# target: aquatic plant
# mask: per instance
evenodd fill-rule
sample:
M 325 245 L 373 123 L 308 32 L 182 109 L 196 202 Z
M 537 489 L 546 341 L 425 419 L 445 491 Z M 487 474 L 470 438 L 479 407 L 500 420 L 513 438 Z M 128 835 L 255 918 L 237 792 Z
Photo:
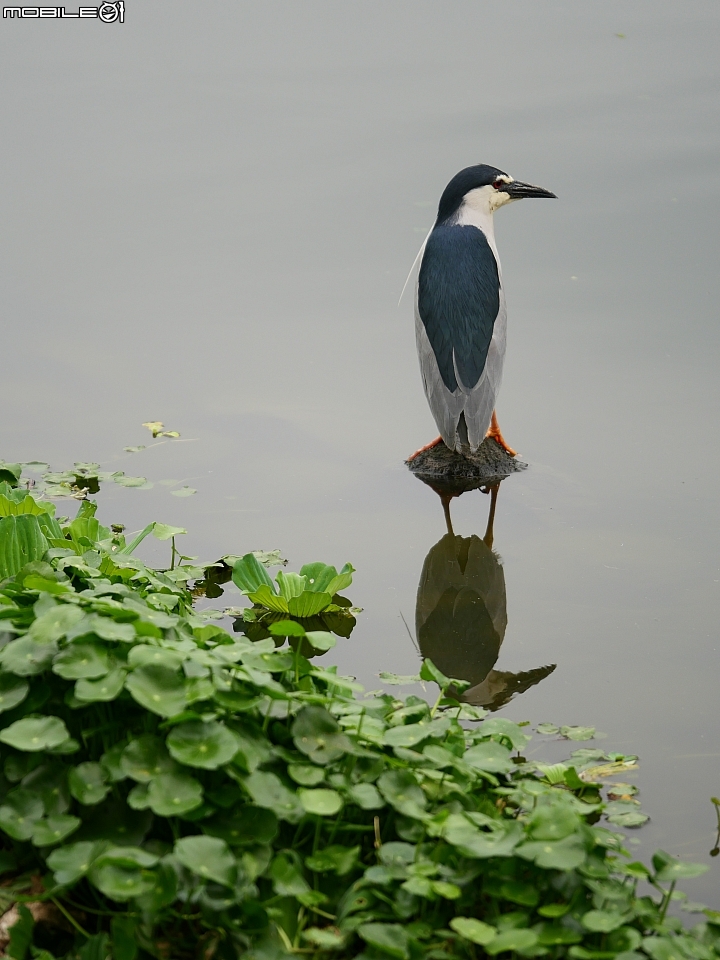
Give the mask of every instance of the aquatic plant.
M 37 499 L 6 479 L 0 491 L 0 832 L 0 912 L 7 909 L 8 957 L 21 958 L 252 958 L 274 960 L 284 957 L 469 958 L 510 954 L 595 960 L 620 956 L 625 960 L 707 960 L 720 955 L 720 914 L 697 904 L 701 922 L 689 931 L 668 911 L 677 883 L 706 869 L 658 852 L 649 867 L 632 860 L 620 825 L 643 821 L 632 796 L 606 801 L 599 786 L 603 763 L 626 770 L 633 760 L 587 748 L 577 749 L 564 765 L 527 762 L 528 728 L 458 701 L 460 686 L 426 659 L 419 678 L 440 690 L 434 701 L 382 691 L 364 695 L 356 682 L 304 653 L 330 650 L 337 641 L 329 631 L 307 631 L 293 599 L 345 590 L 352 572 L 315 565 L 271 580 L 260 563 L 247 555 L 234 565 L 236 580 L 253 601 L 287 602 L 266 625 L 266 640 L 227 632 L 211 612 L 194 609 L 192 585 L 205 569 L 182 563 L 169 570 L 153 569 L 133 555 L 143 535 L 170 539 L 179 529 L 151 523 L 132 540 L 98 522 L 94 503 L 83 501 L 73 521 L 57 522 L 50 502 Z M 584 740 L 589 731 L 566 727 L 566 736 Z

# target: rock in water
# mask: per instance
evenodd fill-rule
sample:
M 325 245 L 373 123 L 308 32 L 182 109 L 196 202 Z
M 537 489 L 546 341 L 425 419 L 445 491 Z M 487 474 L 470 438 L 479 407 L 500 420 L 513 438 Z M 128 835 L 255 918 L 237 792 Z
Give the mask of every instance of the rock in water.
M 494 439 L 486 438 L 475 454 L 464 456 L 452 451 L 443 443 L 429 449 L 406 463 L 410 471 L 439 494 L 456 496 L 464 492 L 479 488 L 492 486 L 514 473 L 527 469 L 528 464 L 515 457 L 511 457 Z

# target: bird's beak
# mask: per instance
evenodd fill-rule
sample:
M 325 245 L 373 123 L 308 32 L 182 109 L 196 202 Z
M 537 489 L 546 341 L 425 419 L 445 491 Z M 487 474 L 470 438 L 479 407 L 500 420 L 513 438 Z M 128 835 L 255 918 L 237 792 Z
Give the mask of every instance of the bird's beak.
M 541 187 L 514 180 L 503 185 L 501 191 L 508 194 L 511 199 L 532 198 L 530 197 L 543 198 L 557 198 L 555 194 Z

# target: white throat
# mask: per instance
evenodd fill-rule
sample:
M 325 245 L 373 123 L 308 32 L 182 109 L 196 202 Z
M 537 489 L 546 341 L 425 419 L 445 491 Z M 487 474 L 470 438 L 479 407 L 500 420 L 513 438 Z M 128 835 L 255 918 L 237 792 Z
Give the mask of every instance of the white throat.
M 478 228 L 484 233 L 493 252 L 499 269 L 500 263 L 494 233 L 494 211 L 499 207 L 511 201 L 509 195 L 497 190 L 491 185 L 487 185 L 468 192 L 465 196 L 454 219 L 455 223 L 462 226 L 474 226 Z

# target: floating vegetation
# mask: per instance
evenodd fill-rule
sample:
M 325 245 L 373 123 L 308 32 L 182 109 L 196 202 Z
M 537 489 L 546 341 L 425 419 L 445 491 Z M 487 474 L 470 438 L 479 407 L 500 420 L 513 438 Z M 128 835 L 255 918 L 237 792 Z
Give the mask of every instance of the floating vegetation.
M 615 783 L 606 798 L 601 780 L 603 767 L 630 769 L 637 759 L 579 746 L 563 764 L 527 761 L 528 728 L 459 700 L 465 682 L 447 677 L 427 658 L 416 677 L 383 676 L 384 683 L 423 682 L 431 699 L 398 696 L 394 687 L 366 695 L 355 681 L 314 657 L 334 648 L 336 632 L 307 628 L 318 618 L 349 616 L 338 594 L 351 586 L 353 570 L 317 563 L 270 578 L 267 567 L 283 563 L 279 553 L 247 555 L 214 565 L 189 565 L 173 546 L 184 529 L 151 522 L 133 538 L 98 521 L 94 502 L 82 502 L 73 520 L 56 520 L 54 504 L 21 487 L 20 472 L 0 484 L 0 865 L 0 946 L 16 960 L 241 958 L 275 960 L 294 956 L 461 960 L 511 953 L 524 957 L 710 960 L 720 955 L 720 914 L 698 903 L 686 906 L 701 919 L 690 931 L 668 911 L 677 884 L 708 869 L 658 852 L 647 867 L 626 850 L 627 812 L 642 816 L 631 785 Z M 254 606 L 235 615 L 246 633 L 226 631 L 221 612 L 194 606 L 194 585 L 211 570 L 227 571 Z M 173 544 L 170 567 L 156 570 L 133 553 L 150 534 Z

